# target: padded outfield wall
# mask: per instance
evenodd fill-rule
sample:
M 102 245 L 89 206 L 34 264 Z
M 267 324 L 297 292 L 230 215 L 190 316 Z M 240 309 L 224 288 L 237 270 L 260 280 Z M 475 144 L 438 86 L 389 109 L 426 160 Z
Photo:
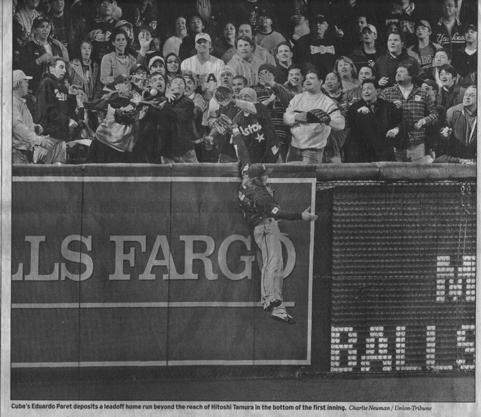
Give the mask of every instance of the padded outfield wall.
M 119 367 L 186 368 L 197 369 L 208 366 L 226 369 L 241 367 L 261 374 L 287 368 L 307 372 L 351 375 L 355 374 L 430 373 L 437 375 L 456 373 L 474 375 L 475 359 L 476 168 L 453 165 L 419 166 L 399 164 L 370 164 L 314 167 L 275 165 L 271 183 L 283 208 L 298 212 L 311 205 L 320 216 L 315 225 L 303 222 L 282 222 L 286 304 L 298 321 L 291 326 L 269 319 L 260 303 L 260 273 L 257 265 L 255 245 L 242 218 L 237 201 L 238 177 L 234 165 L 202 165 L 14 167 L 12 187 L 12 305 L 11 318 L 12 370 L 71 368 Z

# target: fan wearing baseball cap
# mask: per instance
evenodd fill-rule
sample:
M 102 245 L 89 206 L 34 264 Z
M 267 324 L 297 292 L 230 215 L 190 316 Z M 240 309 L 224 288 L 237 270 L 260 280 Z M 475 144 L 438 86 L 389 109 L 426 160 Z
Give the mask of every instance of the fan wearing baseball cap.
M 189 22 L 189 34 L 183 37 L 180 45 L 178 51 L 178 55 L 181 61 L 188 58 L 196 53 L 195 42 L 195 36 L 199 33 L 205 33 L 205 25 L 203 20 L 199 15 L 195 15 L 195 14 L 190 17 Z
M 281 241 L 281 233 L 277 220 L 293 220 L 314 221 L 319 217 L 310 212 L 310 207 L 300 213 L 284 211 L 275 199 L 273 191 L 268 184 L 269 172 L 264 164 L 253 164 L 243 168 L 244 176 L 238 195 L 240 204 L 244 217 L 252 231 L 254 238 L 262 256 L 261 275 L 261 294 L 264 310 L 271 313 L 271 318 L 290 324 L 294 324 L 295 320 L 286 310 L 283 300 L 283 259 Z
M 27 75 L 21 70 L 14 70 L 12 84 L 13 90 L 12 113 L 12 160 L 13 164 L 66 162 L 66 149 L 65 142 L 55 140 L 47 136 L 42 136 L 43 130 L 42 125 L 34 124 L 32 116 L 26 104 L 25 96 L 28 94 L 29 82 L 33 77 Z
M 375 63 L 376 59 L 380 56 L 380 53 L 376 47 L 376 42 L 378 37 L 377 30 L 375 26 L 371 24 L 368 24 L 362 28 L 360 36 L 361 38 L 361 42 L 358 48 L 354 49 L 351 58 L 355 65 L 358 71 L 359 71 L 362 66 L 368 66 L 374 68 Z
M 426 20 L 422 19 L 417 22 L 415 28 L 416 43 L 413 45 L 407 48 L 407 53 L 419 62 L 421 71 L 427 70 L 431 68 L 433 59 L 437 50 L 441 49 L 440 45 L 429 41 L 432 34 L 431 24 Z
M 197 33 L 195 36 L 195 47 L 197 54 L 183 60 L 181 64 L 181 72 L 189 71 L 199 78 L 199 84 L 204 92 L 208 86 L 208 81 L 212 73 L 217 83 L 220 78 L 221 73 L 225 65 L 222 60 L 211 55 L 212 43 L 210 35 L 207 33 Z
M 52 24 L 49 18 L 39 16 L 33 21 L 32 28 L 32 33 L 30 38 L 20 50 L 20 63 L 19 67 L 33 78 L 30 84 L 31 90 L 35 92 L 41 81 L 43 73 L 47 71 L 50 58 L 57 56 L 62 57 L 67 63 L 69 60 L 69 55 L 67 50 L 63 44 L 52 36 Z

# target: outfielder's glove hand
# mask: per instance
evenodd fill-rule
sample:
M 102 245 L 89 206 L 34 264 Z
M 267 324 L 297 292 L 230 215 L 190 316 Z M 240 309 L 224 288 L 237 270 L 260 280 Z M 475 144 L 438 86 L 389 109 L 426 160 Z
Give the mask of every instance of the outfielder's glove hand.
M 233 123 L 231 119 L 227 116 L 225 114 L 221 114 L 213 123 L 212 126 L 218 133 L 223 135 L 227 134 L 231 131 L 233 127 Z
M 324 111 L 320 109 L 314 109 L 308 112 L 307 113 L 307 123 L 318 123 L 329 124 L 331 120 L 331 117 Z

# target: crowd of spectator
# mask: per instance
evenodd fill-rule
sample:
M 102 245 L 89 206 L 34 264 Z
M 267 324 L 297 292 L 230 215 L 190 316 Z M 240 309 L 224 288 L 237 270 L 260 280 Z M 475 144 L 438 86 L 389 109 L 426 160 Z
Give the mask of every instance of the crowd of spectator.
M 477 122 L 477 0 L 317 0 L 140 0 L 18 0 L 13 2 L 13 163 L 110 163 L 295 162 L 307 164 L 390 161 L 426 163 L 439 162 L 471 163 L 476 161 Z

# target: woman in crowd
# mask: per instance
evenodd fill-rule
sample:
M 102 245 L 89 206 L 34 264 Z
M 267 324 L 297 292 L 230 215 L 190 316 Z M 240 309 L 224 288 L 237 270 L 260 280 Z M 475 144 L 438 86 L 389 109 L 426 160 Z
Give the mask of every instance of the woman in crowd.
M 115 23 L 114 28 L 123 30 L 127 35 L 127 38 L 129 42 L 130 47 L 132 47 L 135 40 L 134 33 L 134 29 L 132 23 L 129 22 L 125 20 L 119 20 L 119 21 Z M 133 51 L 128 51 L 131 52 Z
M 92 42 L 88 40 L 85 40 L 80 44 L 79 57 L 74 59 L 70 62 L 69 75 L 69 83 L 80 88 L 85 92 L 87 100 L 90 101 L 97 97 L 99 90 L 99 65 L 91 59 L 93 49 Z
M 127 52 L 129 48 L 129 42 L 127 34 L 122 29 L 115 29 L 111 37 L 114 51 L 105 55 L 102 59 L 100 71 L 100 80 L 102 84 L 107 85 L 111 84 L 118 75 L 129 75 L 131 71 L 136 64 L 142 64 L 145 60 L 145 55 L 149 47 L 151 39 L 146 39 L 146 37 L 142 37 L 142 33 L 139 34 L 139 41 L 141 49 L 138 54 L 137 58 Z
M 335 63 L 334 70 L 339 76 L 341 80 L 342 90 L 347 91 L 353 89 L 359 86 L 359 82 L 357 79 L 357 71 L 355 66 L 353 62 L 349 57 L 341 56 Z
M 44 17 L 37 17 L 32 24 L 32 29 L 33 39 L 27 42 L 21 52 L 21 67 L 23 71 L 33 77 L 30 84 L 31 90 L 35 92 L 42 78 L 42 74 L 46 72 L 49 60 L 56 55 L 68 62 L 69 58 L 68 53 L 66 49 L 61 42 L 51 37 L 52 26 L 50 20 Z
M 165 68 L 166 72 L 167 82 L 168 83 L 176 76 L 180 75 L 181 74 L 180 67 L 180 60 L 178 56 L 174 53 L 169 53 L 165 58 Z
M 236 33 L 236 28 L 233 23 L 227 22 L 224 26 L 223 31 L 223 35 L 215 40 L 212 55 L 213 55 L 221 59 L 226 63 L 230 61 L 234 55 L 236 51 L 235 47 Z

